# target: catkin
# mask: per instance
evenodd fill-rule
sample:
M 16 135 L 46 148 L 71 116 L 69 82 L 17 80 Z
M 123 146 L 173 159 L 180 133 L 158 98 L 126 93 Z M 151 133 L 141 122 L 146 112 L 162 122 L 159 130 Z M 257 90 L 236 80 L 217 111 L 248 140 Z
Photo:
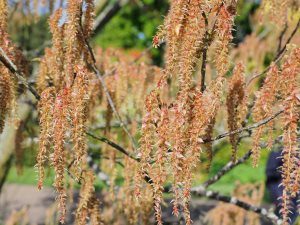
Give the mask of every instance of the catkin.
M 233 75 L 230 81 L 226 104 L 227 105 L 228 121 L 228 127 L 230 132 L 236 130 L 241 127 L 241 125 L 246 106 L 246 97 L 245 86 L 244 71 L 244 67 L 242 64 L 238 64 L 235 69 L 233 73 Z M 232 145 L 233 150 L 232 153 L 232 161 L 234 162 L 236 161 L 238 136 L 237 134 L 232 134 L 234 135 L 230 135 L 230 141 Z
M 233 37 L 232 35 L 232 31 L 233 27 L 234 17 L 236 13 L 236 6 L 237 2 L 238 1 L 234 0 L 230 2 L 232 3 L 231 4 L 225 5 L 225 4 L 221 6 L 219 13 L 217 17 L 216 28 L 217 35 L 216 46 L 215 59 L 214 59 L 216 67 L 217 72 L 219 76 L 224 76 L 228 70 L 230 65 L 229 63 L 228 54 L 229 50 L 229 46 Z
M 87 154 L 86 131 L 86 127 L 88 104 L 89 97 L 88 94 L 88 79 L 87 74 L 88 76 L 87 70 L 83 66 L 79 65 L 75 69 L 77 75 L 75 79 L 74 84 L 72 88 L 72 96 L 71 107 L 73 108 L 72 119 L 73 146 L 73 150 L 75 154 L 75 165 L 79 166 L 79 168 L 82 168 L 82 163 Z
M 61 19 L 62 15 L 62 10 L 61 8 L 57 10 L 56 10 L 52 16 L 49 21 L 50 29 L 50 30 L 52 34 L 52 41 L 53 45 L 52 50 L 51 48 L 52 53 L 55 57 L 52 58 L 51 64 L 49 64 L 49 69 L 53 79 L 54 84 L 57 89 L 58 90 L 63 87 L 64 83 L 64 73 L 63 75 L 64 69 L 64 45 L 63 41 L 64 33 L 64 26 L 59 27 L 59 20 Z
M 66 132 L 68 128 L 68 124 L 67 120 L 69 116 L 69 111 L 68 113 L 70 98 L 70 90 L 66 88 L 60 91 L 57 95 L 55 101 L 54 107 L 53 120 L 55 121 L 54 126 L 53 136 L 54 150 L 52 163 L 54 168 L 55 173 L 55 177 L 54 186 L 58 194 L 58 205 L 60 212 L 60 221 L 63 222 L 65 221 L 66 209 L 66 201 L 67 195 L 66 197 L 65 182 L 65 168 L 66 158 L 65 145 L 64 147 L 65 142 L 65 138 Z
M 43 91 L 41 95 L 41 99 L 38 106 L 39 110 L 39 119 L 40 129 L 39 144 L 39 148 L 37 156 L 37 163 L 36 167 L 38 168 L 38 190 L 42 189 L 44 177 L 45 175 L 44 167 L 46 162 L 47 162 L 49 155 L 49 150 L 53 135 L 52 123 L 53 119 L 53 111 L 55 92 L 55 88 L 51 87 L 49 87 Z
M 5 122 L 5 120 L 11 109 L 12 105 L 13 92 L 13 88 L 14 84 L 12 82 L 10 75 L 7 70 L 4 66 L 0 66 L 0 134 L 2 133 L 4 128 Z

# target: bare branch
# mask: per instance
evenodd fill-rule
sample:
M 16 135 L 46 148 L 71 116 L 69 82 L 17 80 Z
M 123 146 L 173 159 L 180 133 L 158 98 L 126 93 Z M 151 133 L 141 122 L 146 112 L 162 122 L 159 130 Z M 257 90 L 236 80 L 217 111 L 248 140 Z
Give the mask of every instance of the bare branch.
M 271 121 L 280 115 L 284 112 L 284 109 L 282 109 L 270 117 L 269 117 L 254 124 L 246 127 L 243 127 L 239 129 L 229 132 L 224 133 L 217 136 L 209 140 L 208 139 L 204 140 L 203 139 L 204 143 L 211 142 L 218 140 L 231 135 L 241 133 L 245 131 L 249 131 L 264 125 Z
M 205 188 L 206 188 L 211 185 L 215 183 L 219 180 L 227 173 L 237 166 L 243 163 L 248 159 L 249 159 L 252 153 L 252 150 L 249 150 L 245 155 L 240 158 L 235 162 L 231 161 L 226 164 L 218 173 L 209 179 L 204 183 L 201 185 Z
M 300 26 L 300 19 L 299 19 L 295 27 L 290 36 L 287 40 L 284 46 L 277 54 L 275 58 L 275 60 L 279 58 L 281 54 L 283 54 L 287 47 L 287 46 L 291 41 L 293 37 L 294 37 L 298 30 Z
M 288 27 L 287 22 L 286 22 L 283 29 L 280 34 L 279 37 L 279 41 L 277 51 L 277 53 L 280 52 L 282 45 L 282 41 L 284 36 L 286 32 Z
M 13 157 L 13 153 L 11 153 L 9 157 L 6 161 L 4 165 L 4 168 L 1 169 L 3 169 L 3 173 L 1 173 L 0 182 L 0 194 L 2 190 L 2 189 L 7 177 L 12 164 Z
M 118 151 L 132 159 L 136 161 L 139 161 L 139 159 L 132 154 L 130 153 L 125 149 L 117 144 L 104 137 L 95 136 L 94 134 L 87 132 L 87 135 L 97 140 L 105 143 L 109 145 Z
M 271 221 L 275 224 L 281 224 L 282 221 L 276 216 L 273 212 L 261 207 L 255 206 L 240 200 L 234 197 L 222 195 L 218 192 L 207 190 L 202 186 L 198 186 L 191 189 L 192 194 L 197 195 L 195 196 L 207 197 L 207 198 L 216 200 L 232 204 L 244 209 L 248 211 L 251 211 L 260 215 L 266 218 Z
M 291 41 L 293 37 L 294 37 L 297 32 L 299 27 L 300 27 L 300 19 L 299 19 L 297 24 L 293 31 L 292 32 L 290 36 L 281 50 L 278 51 L 276 56 L 275 56 L 274 60 L 273 60 L 276 65 L 279 61 L 280 61 L 284 54 L 286 50 L 287 46 Z M 250 85 L 251 82 L 257 78 L 268 72 L 271 68 L 271 63 L 265 70 L 258 74 L 257 74 L 250 78 L 251 79 L 247 82 L 247 86 Z

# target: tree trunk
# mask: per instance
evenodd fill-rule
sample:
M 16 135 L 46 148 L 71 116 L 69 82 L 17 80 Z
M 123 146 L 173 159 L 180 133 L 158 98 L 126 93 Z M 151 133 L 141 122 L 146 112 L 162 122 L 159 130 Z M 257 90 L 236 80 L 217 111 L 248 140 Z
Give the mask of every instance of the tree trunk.
M 0 187 L 0 194 L 1 192 L 1 188 L 4 183 L 11 164 L 12 157 L 15 149 L 15 140 L 17 132 L 17 127 L 12 123 L 6 122 L 5 127 L 3 132 L 0 136 L 0 181 L 2 184 Z M 28 104 L 24 103 L 24 97 L 26 97 L 26 95 L 21 95 L 23 96 L 19 98 L 17 109 L 17 113 L 18 117 L 21 121 L 25 120 L 28 116 L 30 112 L 30 107 Z

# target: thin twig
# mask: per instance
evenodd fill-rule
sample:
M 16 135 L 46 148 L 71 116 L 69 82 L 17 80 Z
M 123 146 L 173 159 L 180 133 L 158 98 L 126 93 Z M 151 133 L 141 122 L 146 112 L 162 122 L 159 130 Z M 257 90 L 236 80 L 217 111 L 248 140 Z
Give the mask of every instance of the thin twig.
M 285 50 L 286 50 L 287 46 L 291 41 L 293 37 L 294 37 L 298 30 L 300 26 L 300 19 L 299 19 L 295 27 L 290 36 L 287 40 L 284 46 L 277 54 L 275 58 L 275 60 L 280 57 L 281 53 L 282 55 Z
M 229 162 L 212 177 L 210 178 L 205 182 L 200 186 L 203 186 L 205 188 L 215 183 L 219 180 L 230 171 L 239 165 L 240 165 L 250 158 L 250 157 L 252 154 L 252 150 L 250 150 L 247 152 L 235 162 L 231 161 Z M 274 141 L 274 144 L 279 143 L 282 141 L 282 136 L 278 136 Z M 267 147 L 269 145 L 266 143 L 262 143 L 261 146 L 263 148 Z
M 132 159 L 136 161 L 139 161 L 139 159 L 132 154 L 130 153 L 125 149 L 119 145 L 108 139 L 104 137 L 97 136 L 91 133 L 87 132 L 87 135 L 97 140 L 105 143 L 109 145 L 118 151 L 122 153 Z
M 284 26 L 284 28 L 281 32 L 279 36 L 279 41 L 277 51 L 277 53 L 280 52 L 282 45 L 283 38 L 286 32 L 288 27 L 287 22 L 286 22 Z
M 291 41 L 293 37 L 294 37 L 297 32 L 299 27 L 300 27 L 300 19 L 299 19 L 296 26 L 292 32 L 290 36 L 281 50 L 277 52 L 277 54 L 273 60 L 276 65 L 279 61 L 280 61 L 284 54 L 286 50 L 287 46 Z M 271 69 L 272 64 L 270 64 L 265 70 L 258 74 L 257 74 L 250 78 L 251 79 L 247 82 L 247 86 L 249 86 L 252 81 L 266 73 Z

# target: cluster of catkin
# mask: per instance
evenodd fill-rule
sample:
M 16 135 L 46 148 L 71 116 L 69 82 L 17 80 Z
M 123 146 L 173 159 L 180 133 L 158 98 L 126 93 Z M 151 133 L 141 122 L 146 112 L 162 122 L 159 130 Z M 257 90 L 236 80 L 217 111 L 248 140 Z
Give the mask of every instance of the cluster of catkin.
M 262 3 L 262 7 L 260 7 L 260 14 L 261 20 L 268 21 L 270 21 L 275 24 L 283 26 L 286 23 L 292 18 L 292 14 L 299 12 L 299 8 L 300 4 L 298 0 L 263 0 Z
M 82 172 L 83 180 L 84 180 L 80 190 L 80 198 L 76 212 L 76 221 L 75 223 L 79 225 L 86 225 L 87 223 L 87 219 L 90 218 L 91 224 L 99 225 L 103 224 L 102 223 L 100 216 L 101 215 L 100 210 L 100 204 L 98 198 L 97 198 L 94 186 L 95 177 L 92 170 L 87 170 Z
M 3 131 L 5 123 L 5 119 L 10 115 L 16 118 L 15 111 L 16 103 L 17 81 L 12 73 L 1 63 L 0 66 L 0 135 Z M 6 52 L 9 59 L 13 61 L 14 64 L 18 66 L 19 70 L 24 74 L 22 75 L 28 75 L 28 70 L 26 61 L 22 53 L 10 40 L 8 33 L 8 8 L 7 1 L 1 0 L 0 3 L 0 45 L 4 52 Z
M 182 207 L 186 224 L 191 224 L 189 208 L 190 192 L 193 176 L 193 169 L 197 166 L 202 150 L 201 143 L 211 138 L 217 114 L 221 104 L 220 100 L 225 80 L 224 76 L 227 71 L 228 65 L 227 55 L 230 42 L 232 38 L 231 32 L 236 5 L 235 1 L 198 1 L 174 0 L 171 4 L 170 9 L 163 26 L 159 30 L 153 41 L 155 46 L 161 42 L 166 41 L 165 70 L 157 86 L 147 97 L 145 101 L 145 115 L 143 119 L 141 131 L 140 147 L 138 154 L 140 162 L 136 177 L 136 194 L 139 198 L 145 180 L 150 179 L 153 190 L 154 207 L 157 223 L 162 225 L 161 212 L 161 205 L 165 182 L 170 178 L 173 182 L 171 190 L 174 194 L 173 205 L 173 213 L 178 216 Z M 212 43 L 223 51 L 216 58 L 218 62 L 218 76 L 203 93 L 201 86 L 195 83 L 197 66 L 201 56 Z M 243 103 L 245 98 L 243 92 L 244 84 L 240 65 L 236 70 L 232 84 L 239 87 L 241 91 L 232 90 L 230 95 L 237 100 L 227 103 L 239 109 Z M 237 112 L 231 112 L 236 117 L 231 126 L 239 126 Z M 208 156 L 212 159 L 211 144 L 208 144 Z M 175 98 L 168 98 L 175 94 Z
M 299 171 L 299 165 L 300 161 L 299 154 L 299 136 L 298 131 L 300 111 L 299 86 L 300 76 L 300 48 L 294 48 L 286 58 L 281 68 L 275 65 L 272 66 L 267 75 L 264 83 L 257 95 L 257 99 L 254 106 L 253 113 L 254 121 L 259 121 L 267 118 L 271 116 L 275 113 L 274 106 L 279 104 L 284 111 L 282 118 L 283 140 L 283 146 L 282 157 L 283 165 L 280 169 L 282 174 L 282 184 L 284 188 L 284 191 L 282 199 L 282 213 L 285 223 L 287 223 L 289 215 L 289 202 L 292 196 L 296 196 L 300 192 Z M 272 122 L 262 126 L 254 131 L 254 140 L 252 154 L 254 166 L 257 166 L 259 158 L 260 152 L 259 142 L 266 132 L 272 139 L 274 127 L 274 123 Z M 270 148 L 273 141 L 270 141 Z
M 86 8 L 83 12 L 83 1 L 78 0 L 74 1 L 68 1 L 67 10 L 67 21 L 61 24 L 63 10 L 61 8 L 56 10 L 49 21 L 53 44 L 52 48 L 46 49 L 44 58 L 41 61 L 38 79 L 38 89 L 41 95 L 41 100 L 39 101 L 40 129 L 39 151 L 37 157 L 37 165 L 39 177 L 38 188 L 42 189 L 43 181 L 45 175 L 44 168 L 45 164 L 49 161 L 55 170 L 55 177 L 54 186 L 58 194 L 57 198 L 59 207 L 61 214 L 61 222 L 65 221 L 66 207 L 66 197 L 65 172 L 67 168 L 67 161 L 71 159 L 75 175 L 79 180 L 86 169 L 87 144 L 86 129 L 86 124 L 90 113 L 90 109 L 100 92 L 99 84 L 96 79 L 95 75 L 88 69 L 89 58 L 85 46 L 84 41 L 88 39 L 91 33 L 93 19 L 93 1 L 85 1 Z M 91 186 L 90 182 L 92 178 L 88 173 L 82 181 L 83 185 L 81 192 L 82 200 L 81 198 L 80 207 L 86 207 L 86 201 L 89 201 L 89 210 L 96 210 L 98 203 L 94 196 L 89 196 Z M 82 211 L 77 217 L 78 224 L 83 224 L 87 215 Z M 93 224 L 98 224 L 96 216 Z M 83 13 L 84 23 L 81 19 Z
M 122 118 L 129 118 L 123 121 L 128 128 L 131 134 L 136 134 L 140 125 L 144 110 L 143 105 L 144 101 L 149 89 L 151 89 L 160 77 L 162 73 L 162 69 L 148 64 L 148 57 L 146 56 L 137 60 L 136 56 L 117 49 L 97 49 L 96 52 L 97 63 L 98 67 L 104 75 L 105 82 L 116 109 Z M 101 147 L 101 158 L 106 159 L 101 161 L 101 170 L 109 176 L 109 193 L 105 200 L 108 204 L 103 210 L 102 217 L 105 224 L 113 223 L 116 219 L 114 214 L 111 213 L 112 208 L 124 215 L 128 224 L 136 224 L 141 219 L 147 224 L 152 208 L 152 192 L 149 185 L 145 183 L 140 194 L 143 198 L 137 201 L 132 188 L 135 184 L 134 176 L 139 164 L 132 159 L 124 158 L 122 154 L 118 154 L 112 147 L 108 146 L 104 143 Z M 105 136 L 112 140 L 118 140 L 119 144 L 127 149 L 131 154 L 135 153 L 132 149 L 132 145 L 126 137 L 118 121 L 114 120 L 113 111 L 108 101 L 104 99 L 101 104 L 96 107 L 100 112 L 98 116 L 101 115 L 100 120 L 105 122 L 103 127 Z M 118 167 L 121 158 L 123 159 L 124 183 L 120 188 L 119 186 L 116 194 L 115 181 L 118 174 Z
M 107 90 L 113 100 L 115 109 L 123 120 L 124 125 L 120 125 L 120 121 L 114 119 L 114 111 L 106 97 L 102 102 L 95 107 L 98 112 L 97 119 L 106 122 L 102 125 L 91 128 L 93 129 L 98 130 L 103 130 L 105 137 L 114 140 L 118 140 L 118 143 L 130 151 L 134 147 L 123 131 L 122 126 L 127 127 L 132 135 L 137 134 L 143 113 L 143 103 L 149 89 L 153 87 L 158 77 L 160 77 L 162 70 L 155 66 L 149 65 L 147 56 L 135 58 L 136 53 L 126 53 L 121 50 L 109 48 L 104 50 L 99 48 L 96 51 L 97 66 L 103 75 L 107 89 Z M 110 196 L 112 197 L 111 201 L 115 201 L 115 180 L 117 176 L 117 165 L 119 160 L 124 158 L 122 154 L 118 154 L 113 148 L 105 143 L 101 144 L 101 157 L 107 160 L 101 161 L 101 170 L 110 176 Z M 131 169 L 125 166 L 124 171 L 130 171 Z M 124 198 L 130 198 L 127 194 Z

